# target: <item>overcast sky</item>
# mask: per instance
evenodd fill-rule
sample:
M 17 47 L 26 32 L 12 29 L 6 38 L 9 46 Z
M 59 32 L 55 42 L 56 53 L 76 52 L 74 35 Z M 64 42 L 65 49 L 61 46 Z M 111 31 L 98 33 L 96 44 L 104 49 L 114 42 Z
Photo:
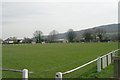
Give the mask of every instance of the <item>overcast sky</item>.
M 40 30 L 46 35 L 48 35 L 50 31 L 54 30 L 54 29 L 58 31 L 60 33 L 66 32 L 67 30 L 71 28 L 75 30 L 80 30 L 90 28 L 101 25 L 105 25 L 115 23 L 119 22 L 118 21 L 118 1 L 116 0 L 93 0 L 70 0 L 64 0 L 59 1 L 51 0 L 29 0 L 29 3 L 28 0 L 25 1 L 21 0 L 11 0 L 11 2 L 8 0 L 4 0 L 6 1 L 2 2 L 2 26 L 0 26 L 0 30 L 2 27 L 2 37 L 3 39 L 7 38 L 11 36 L 15 36 L 19 38 L 28 37 L 33 37 L 33 32 L 36 30 Z M 0 6 L 1 8 L 1 3 Z M 0 14 L 1 16 L 1 12 Z M 1 25 L 1 21 L 0 23 Z

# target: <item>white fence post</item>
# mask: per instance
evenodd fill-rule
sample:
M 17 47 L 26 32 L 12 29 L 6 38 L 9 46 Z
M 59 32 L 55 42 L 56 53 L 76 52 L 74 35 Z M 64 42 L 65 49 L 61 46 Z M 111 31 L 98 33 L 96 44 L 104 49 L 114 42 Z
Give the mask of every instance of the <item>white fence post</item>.
M 97 64 L 97 72 L 101 72 L 101 57 L 98 57 Z
M 115 51 L 113 50 L 111 54 L 111 62 L 113 62 L 113 57 L 115 57 Z
M 102 67 L 103 69 L 107 67 L 107 59 L 105 55 L 102 59 Z
M 112 60 L 111 59 L 111 54 L 109 54 L 108 57 L 108 65 L 110 65 Z
M 22 74 L 23 80 L 28 80 L 28 70 L 27 69 L 23 69 L 22 72 Z
M 56 80 L 62 80 L 62 73 L 61 72 L 57 72 L 55 76 Z
M 113 49 L 112 53 L 112 57 L 116 56 L 115 55 L 115 51 Z

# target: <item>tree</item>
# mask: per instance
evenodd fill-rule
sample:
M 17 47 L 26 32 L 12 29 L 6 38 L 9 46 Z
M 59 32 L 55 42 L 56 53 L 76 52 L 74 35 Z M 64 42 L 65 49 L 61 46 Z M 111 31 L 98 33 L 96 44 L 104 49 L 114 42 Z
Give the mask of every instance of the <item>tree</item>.
M 36 41 L 36 43 L 41 43 L 42 39 L 42 35 L 43 35 L 42 31 L 38 30 L 33 33 L 33 34 Z
M 24 37 L 23 43 L 31 43 L 32 41 L 32 39 Z
M 118 41 L 118 36 L 119 38 L 118 34 L 113 34 L 110 36 L 112 41 Z
M 101 28 L 99 28 L 95 29 L 96 38 L 97 36 L 99 39 L 99 41 L 102 41 L 103 37 L 106 32 L 105 30 Z
M 48 38 L 50 42 L 54 42 L 57 37 L 58 31 L 54 30 L 52 30 L 49 34 Z
M 83 36 L 86 42 L 88 42 L 92 41 L 93 37 L 93 36 L 91 32 L 86 30 L 83 34 Z
M 67 33 L 67 38 L 69 42 L 73 42 L 76 36 L 75 31 L 74 33 L 73 29 L 69 29 Z

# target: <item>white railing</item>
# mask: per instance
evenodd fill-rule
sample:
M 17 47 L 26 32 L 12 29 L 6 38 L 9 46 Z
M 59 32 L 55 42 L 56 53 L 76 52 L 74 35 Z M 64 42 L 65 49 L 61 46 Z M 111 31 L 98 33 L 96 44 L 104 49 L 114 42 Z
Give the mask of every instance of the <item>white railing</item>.
M 2 68 L 0 68 L 0 70 L 6 71 L 17 72 L 21 72 L 22 74 L 22 76 L 23 80 L 28 80 L 28 74 L 33 72 L 28 72 L 28 69 L 19 70 L 15 69 Z
M 87 63 L 81 66 L 75 68 L 71 70 L 69 70 L 65 72 L 57 72 L 55 75 L 56 80 L 62 80 L 62 76 L 69 73 L 73 72 L 86 66 L 92 63 L 97 61 L 97 72 L 101 72 L 101 70 L 105 68 L 112 63 L 112 57 L 115 56 L 115 53 L 120 50 L 120 49 L 116 49 L 118 50 L 114 50 L 106 54 L 91 61 L 90 61 Z

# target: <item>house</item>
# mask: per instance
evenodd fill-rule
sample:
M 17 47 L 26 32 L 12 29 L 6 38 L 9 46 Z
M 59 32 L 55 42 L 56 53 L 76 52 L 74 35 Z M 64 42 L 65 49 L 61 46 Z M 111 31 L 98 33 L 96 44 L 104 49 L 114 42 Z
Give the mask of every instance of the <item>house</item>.
M 67 43 L 68 43 L 68 40 L 66 39 L 56 39 L 55 42 Z
M 20 39 L 19 43 L 23 43 L 23 39 Z
M 36 44 L 36 40 L 37 39 L 33 38 L 31 43 L 34 44 Z
M 2 42 L 5 44 L 13 44 L 14 42 L 12 39 L 8 38 Z
M 20 39 L 16 39 L 8 38 L 4 40 L 3 43 L 6 44 L 17 44 L 22 40 Z

